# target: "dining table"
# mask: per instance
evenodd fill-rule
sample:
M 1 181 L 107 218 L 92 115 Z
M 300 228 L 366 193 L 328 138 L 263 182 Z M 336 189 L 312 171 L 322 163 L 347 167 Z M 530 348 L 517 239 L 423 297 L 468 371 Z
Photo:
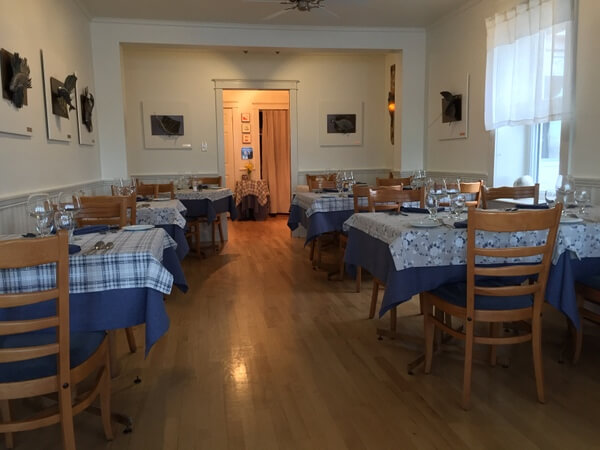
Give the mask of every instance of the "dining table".
M 189 245 L 185 236 L 186 220 L 187 209 L 179 199 L 159 198 L 138 201 L 136 205 L 136 222 L 140 225 L 151 225 L 162 228 L 169 234 L 177 244 L 176 251 L 178 257 L 181 261 L 189 252 Z
M 163 296 L 170 294 L 174 285 L 184 293 L 189 289 L 176 251 L 177 244 L 162 227 L 142 231 L 112 230 L 107 227 L 103 231 L 74 235 L 72 245 L 78 246 L 81 250 L 69 255 L 70 331 L 100 331 L 126 328 L 145 323 L 145 355 L 149 352 L 156 341 L 167 332 L 170 325 Z M 46 265 L 27 268 L 0 270 L 0 293 L 15 293 L 54 288 L 53 271 Z M 22 307 L 0 309 L 0 320 L 20 320 L 43 317 L 55 312 L 55 302 L 51 300 L 44 303 Z M 26 238 L 17 235 L 3 235 L 0 239 Z
M 270 205 L 270 192 L 267 180 L 240 180 L 235 182 L 234 197 L 236 206 L 238 213 L 240 219 L 253 219 L 259 221 L 265 220 L 268 216 Z
M 434 289 L 444 284 L 466 281 L 467 230 L 464 222 L 442 219 L 435 224 L 429 223 L 425 215 L 417 213 L 412 214 L 362 213 L 353 215 L 343 224 L 349 235 L 344 260 L 349 265 L 362 267 L 385 284 L 383 300 L 379 313 L 381 317 L 390 309 L 409 300 L 416 294 Z M 584 215 L 568 212 L 561 218 L 546 290 L 546 301 L 566 316 L 577 329 L 580 325 L 574 282 L 600 272 L 600 207 L 593 207 Z M 489 233 L 478 232 L 477 239 L 484 239 L 487 245 L 494 246 L 543 239 L 546 231 L 530 231 L 517 233 Z M 482 264 L 500 262 L 481 260 Z
M 229 213 L 232 220 L 237 220 L 238 214 L 231 189 L 219 187 L 205 187 L 207 188 L 189 189 L 178 189 L 175 194 L 176 198 L 184 205 L 187 210 L 186 217 L 206 217 L 210 224 L 216 219 L 217 214 Z

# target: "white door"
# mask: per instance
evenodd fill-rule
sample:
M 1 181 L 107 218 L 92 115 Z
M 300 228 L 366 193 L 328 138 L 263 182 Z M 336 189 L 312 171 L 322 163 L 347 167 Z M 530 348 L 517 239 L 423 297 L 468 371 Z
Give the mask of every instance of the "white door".
M 235 187 L 235 183 L 236 179 L 235 172 L 234 145 L 233 118 L 233 112 L 232 108 L 224 108 L 223 112 L 224 128 L 225 161 L 225 176 L 226 174 L 225 186 L 233 191 Z

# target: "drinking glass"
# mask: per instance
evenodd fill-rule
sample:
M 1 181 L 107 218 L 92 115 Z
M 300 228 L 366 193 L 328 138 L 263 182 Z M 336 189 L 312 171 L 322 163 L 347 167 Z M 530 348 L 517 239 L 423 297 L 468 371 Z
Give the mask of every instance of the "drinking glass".
M 81 202 L 78 193 L 73 193 L 59 192 L 57 199 L 57 209 L 61 211 L 66 211 L 71 212 L 74 217 L 81 208 Z
M 579 206 L 579 214 L 586 214 L 585 207 L 589 205 L 591 201 L 591 195 L 589 191 L 584 189 L 576 190 L 574 196 L 578 206 Z
M 425 199 L 425 205 L 428 211 L 429 211 L 429 215 L 428 219 L 433 221 L 437 221 L 437 211 L 439 202 L 438 201 L 438 197 L 433 190 L 429 189 L 426 194 Z
M 28 214 L 36 219 L 36 231 L 42 236 L 46 236 L 51 233 L 53 224 L 53 207 L 48 193 L 40 193 L 38 194 L 33 194 L 28 197 L 26 209 L 27 209 Z
M 62 229 L 67 230 L 69 235 L 69 242 L 73 242 L 73 232 L 75 227 L 75 223 L 74 214 L 72 210 L 64 210 L 58 209 L 54 214 L 54 225 L 57 230 Z
M 555 187 L 556 187 L 557 195 L 556 202 L 563 204 L 563 214 L 566 214 L 566 208 L 571 207 L 575 205 L 575 201 L 574 197 L 575 187 L 574 178 L 570 175 L 559 175 L 557 179 Z
M 451 215 L 454 216 L 455 220 L 460 220 L 466 204 L 466 199 L 465 194 L 459 193 L 452 197 L 451 204 Z
M 545 193 L 545 199 L 547 204 L 550 208 L 554 207 L 556 203 L 557 195 L 556 191 L 552 190 L 546 190 Z
M 336 175 L 336 188 L 339 194 L 341 194 L 343 190 L 344 182 L 344 176 L 341 171 L 338 171 Z

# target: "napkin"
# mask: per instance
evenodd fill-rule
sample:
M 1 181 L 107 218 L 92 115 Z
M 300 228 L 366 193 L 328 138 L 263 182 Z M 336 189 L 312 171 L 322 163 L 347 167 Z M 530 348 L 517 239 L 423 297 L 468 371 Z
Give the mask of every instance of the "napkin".
M 337 189 L 331 188 L 323 188 L 322 191 L 325 192 L 336 193 L 338 192 Z
M 78 253 L 80 250 L 81 252 L 81 247 L 78 245 L 73 244 L 69 244 L 69 254 L 71 254 Z
M 454 227 L 457 228 L 467 228 L 468 226 L 467 219 L 466 219 L 462 221 L 458 221 L 454 223 Z
M 107 231 L 111 228 L 107 225 L 88 225 L 90 226 L 85 226 L 74 230 L 73 234 L 76 235 L 83 235 L 87 234 L 103 232 L 103 231 Z
M 428 209 L 424 208 L 412 207 L 401 206 L 400 210 L 403 212 L 410 213 L 418 213 L 427 214 L 429 213 Z M 438 212 L 442 212 L 446 209 L 442 207 L 440 207 L 439 209 L 438 207 Z
M 141 196 L 137 196 L 136 199 L 137 202 L 146 201 L 151 201 L 152 199 L 148 197 Z
M 525 204 L 517 204 L 514 206 L 518 209 L 549 209 L 549 206 L 546 204 L 529 205 Z

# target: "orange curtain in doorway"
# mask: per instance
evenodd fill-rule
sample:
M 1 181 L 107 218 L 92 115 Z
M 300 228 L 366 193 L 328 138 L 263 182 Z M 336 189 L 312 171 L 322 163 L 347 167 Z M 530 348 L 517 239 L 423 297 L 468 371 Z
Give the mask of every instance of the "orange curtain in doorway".
M 268 181 L 270 192 L 270 212 L 275 214 L 278 213 L 288 213 L 290 208 L 291 190 L 290 184 L 291 180 L 291 171 L 290 162 L 291 158 L 290 147 L 290 135 L 289 110 L 263 110 L 262 149 L 262 178 Z

